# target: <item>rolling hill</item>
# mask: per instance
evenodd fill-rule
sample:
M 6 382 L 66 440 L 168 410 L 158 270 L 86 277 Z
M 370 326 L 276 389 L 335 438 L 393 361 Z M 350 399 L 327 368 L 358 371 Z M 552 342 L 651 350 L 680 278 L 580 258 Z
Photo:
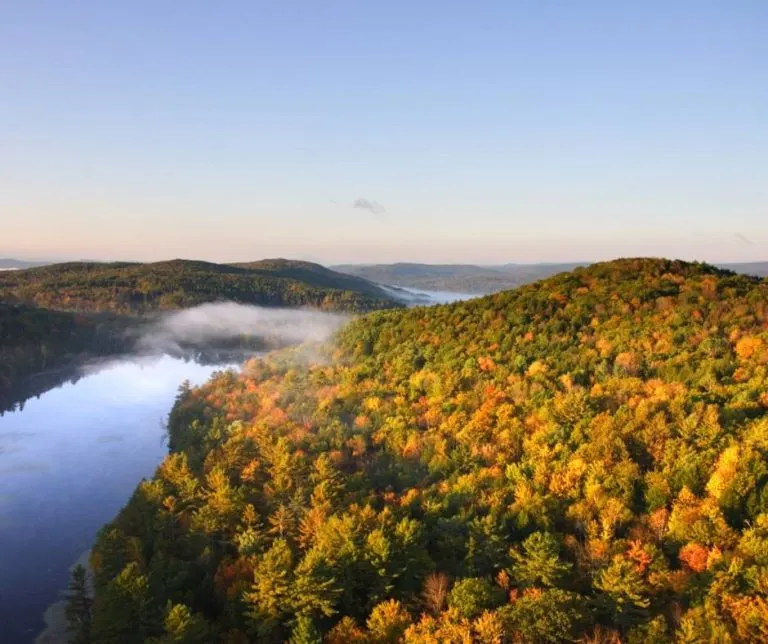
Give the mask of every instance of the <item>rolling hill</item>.
M 25 261 L 8 258 L 0 258 L 0 270 L 18 270 L 45 265 L 50 262 L 43 262 Z
M 561 272 L 572 269 L 581 264 L 546 264 L 490 266 L 481 266 L 460 264 L 440 265 L 408 263 L 373 265 L 344 265 L 332 266 L 334 270 L 366 279 L 378 283 L 417 289 L 469 293 L 487 293 L 510 289 Z
M 343 265 L 333 266 L 334 270 L 370 280 L 377 283 L 417 289 L 482 294 L 497 292 L 516 287 L 588 264 L 587 262 L 575 263 L 509 264 L 491 266 L 480 266 L 464 264 L 440 265 L 409 263 L 370 265 Z M 768 277 L 768 262 L 722 264 L 717 266 L 743 274 Z
M 182 390 L 168 421 L 170 453 L 151 480 L 142 482 L 126 508 L 101 533 L 91 558 L 96 590 L 90 641 L 313 642 L 757 642 L 768 634 L 768 282 L 706 265 L 655 259 L 625 259 L 581 268 L 506 292 L 445 306 L 376 312 L 352 321 L 331 343 L 317 348 L 318 362 L 306 364 L 306 353 L 287 350 L 248 363 L 241 374 L 221 373 L 202 387 Z
M 50 309 L 72 311 L 109 311 L 121 313 L 145 313 L 150 311 L 186 308 L 204 303 L 223 300 L 267 306 L 304 306 L 322 309 L 363 311 L 402 306 L 383 290 L 366 280 L 336 273 L 316 264 L 284 260 L 270 260 L 239 265 L 225 265 L 199 261 L 174 260 L 157 263 L 109 263 L 77 262 L 51 265 L 19 271 L 11 271 L 0 273 L 0 298 L 14 299 Z

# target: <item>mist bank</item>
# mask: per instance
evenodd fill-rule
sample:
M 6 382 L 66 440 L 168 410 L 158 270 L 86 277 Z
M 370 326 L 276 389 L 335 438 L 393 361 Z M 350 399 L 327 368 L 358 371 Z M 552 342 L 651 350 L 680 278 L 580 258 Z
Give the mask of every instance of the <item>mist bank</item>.
M 482 296 L 482 294 L 474 293 L 465 293 L 453 291 L 425 290 L 406 287 L 380 285 L 392 297 L 397 299 L 403 303 L 408 307 L 421 306 L 427 306 L 452 303 L 457 301 L 471 299 Z
M 53 311 L 21 306 L 0 308 L 0 327 L 5 333 L 5 341 L 0 344 L 0 413 L 18 408 L 26 401 L 69 381 L 75 381 L 84 372 L 107 363 L 138 356 L 146 357 L 167 355 L 206 365 L 243 362 L 256 353 L 306 343 L 320 343 L 327 340 L 350 319 L 349 315 L 304 309 L 272 308 L 225 302 L 202 305 L 184 310 L 137 317 L 102 317 Z
M 190 348 L 209 348 L 256 345 L 266 348 L 277 348 L 283 346 L 308 342 L 321 342 L 328 339 L 350 319 L 348 315 L 300 309 L 269 308 L 227 302 L 212 304 L 206 304 L 172 313 L 163 314 L 152 323 L 144 326 L 136 343 L 137 353 L 182 354 Z

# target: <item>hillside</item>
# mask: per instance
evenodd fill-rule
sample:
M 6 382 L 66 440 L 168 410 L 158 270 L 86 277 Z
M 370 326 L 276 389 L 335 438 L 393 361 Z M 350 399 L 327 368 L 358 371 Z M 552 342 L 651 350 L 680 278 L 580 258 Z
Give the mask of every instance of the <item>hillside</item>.
M 232 264 L 235 266 L 254 271 L 264 272 L 307 283 L 316 287 L 336 289 L 359 292 L 378 298 L 385 296 L 380 288 L 367 279 L 353 276 L 327 268 L 319 264 L 304 261 L 280 259 L 267 259 L 246 263 Z
M 78 315 L 64 312 L 52 311 L 0 301 L 0 412 L 7 410 L 15 403 L 29 396 L 29 392 L 40 393 L 48 388 L 44 385 L 51 379 L 41 380 L 39 388 L 27 380 L 32 376 L 53 370 L 69 369 L 76 366 L 85 358 L 114 354 L 130 348 L 130 339 L 120 331 L 126 328 L 126 322 L 109 315 Z
M 0 258 L 0 270 L 19 270 L 47 264 L 47 262 L 35 262 L 18 260 L 10 258 Z
M 511 264 L 500 266 L 481 266 L 461 264 L 447 265 L 408 263 L 374 265 L 346 265 L 332 266 L 334 270 L 366 279 L 378 283 L 417 289 L 469 293 L 490 293 L 513 288 L 574 268 L 579 264 Z
M 73 311 L 109 311 L 130 314 L 189 307 L 208 302 L 224 300 L 267 306 L 305 306 L 329 310 L 350 310 L 363 311 L 400 306 L 392 299 L 370 282 L 335 273 L 318 265 L 282 260 L 272 260 L 246 265 L 224 265 L 198 261 L 174 260 L 158 263 L 98 263 L 82 262 L 58 264 L 25 270 L 0 273 L 0 298 L 13 298 L 50 309 Z
M 491 266 L 480 266 L 464 264 L 446 265 L 438 265 L 407 263 L 377 265 L 341 265 L 332 267 L 334 270 L 363 278 L 377 283 L 402 286 L 409 288 L 466 293 L 491 293 L 518 287 L 563 272 L 569 271 L 588 264 L 577 263 L 508 264 Z M 768 276 L 768 262 L 745 262 L 717 265 L 721 268 L 745 275 Z
M 277 641 L 380 642 L 556 642 L 560 641 L 641 642 L 766 641 L 768 619 L 768 283 L 699 264 L 640 259 L 597 264 L 504 293 L 445 306 L 375 313 L 348 324 L 334 343 L 317 350 L 320 363 L 310 367 L 291 349 L 248 364 L 241 375 L 221 373 L 200 389 L 183 389 L 168 422 L 170 454 L 153 479 L 141 484 L 125 510 L 102 532 L 92 557 L 97 589 L 92 641 L 139 641 L 146 636 L 166 637 L 163 641 Z

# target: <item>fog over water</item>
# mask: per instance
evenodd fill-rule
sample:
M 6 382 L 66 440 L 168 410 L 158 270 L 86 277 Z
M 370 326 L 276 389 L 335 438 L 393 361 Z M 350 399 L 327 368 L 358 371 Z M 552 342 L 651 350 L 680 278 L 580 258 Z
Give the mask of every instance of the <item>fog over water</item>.
M 262 338 L 269 346 L 325 341 L 349 320 L 349 315 L 298 309 L 269 308 L 226 302 L 208 304 L 164 315 L 153 325 L 144 331 L 137 344 L 139 351 L 153 353 L 181 353 L 188 345 L 209 346 L 240 337 Z
M 483 297 L 483 294 L 471 293 L 463 293 L 448 291 L 422 290 L 403 286 L 378 284 L 384 291 L 409 307 L 445 304 L 453 302 Z

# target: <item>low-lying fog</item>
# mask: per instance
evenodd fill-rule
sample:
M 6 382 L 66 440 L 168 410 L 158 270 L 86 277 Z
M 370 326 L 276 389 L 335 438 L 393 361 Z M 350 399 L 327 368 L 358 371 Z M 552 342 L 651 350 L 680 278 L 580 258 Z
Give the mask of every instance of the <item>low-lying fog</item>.
M 484 296 L 481 294 L 462 293 L 445 291 L 423 290 L 400 286 L 394 286 L 379 284 L 380 287 L 391 296 L 399 300 L 409 306 L 425 306 L 442 304 L 471 299 Z
M 269 308 L 226 302 L 208 304 L 164 315 L 149 328 L 144 330 L 137 343 L 137 348 L 140 352 L 153 354 L 168 353 L 174 354 L 183 353 L 187 347 L 217 346 L 239 338 L 254 338 L 262 340 L 269 347 L 308 342 L 321 342 L 326 340 L 349 320 L 349 315 L 297 309 Z

